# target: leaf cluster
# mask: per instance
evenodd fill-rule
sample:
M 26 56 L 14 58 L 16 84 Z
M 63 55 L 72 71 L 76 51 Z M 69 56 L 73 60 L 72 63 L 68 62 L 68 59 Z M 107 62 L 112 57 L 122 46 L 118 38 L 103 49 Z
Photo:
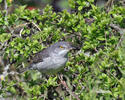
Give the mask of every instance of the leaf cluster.
M 33 54 L 38 52 L 44 48 L 58 41 L 68 41 L 72 42 L 82 48 L 78 51 L 73 51 L 69 54 L 70 58 L 66 66 L 64 71 L 62 72 L 65 76 L 65 79 L 71 91 L 69 93 L 66 88 L 63 88 L 59 85 L 57 76 L 53 75 L 48 78 L 40 75 L 42 74 L 35 71 L 29 71 L 25 73 L 18 75 L 8 75 L 5 80 L 0 82 L 0 97 L 7 97 L 11 95 L 13 98 L 34 100 L 49 99 L 51 100 L 55 98 L 55 99 L 59 100 L 62 98 L 65 100 L 69 100 L 70 97 L 75 100 L 75 96 L 73 97 L 70 95 L 73 93 L 77 94 L 81 100 L 98 100 L 103 99 L 107 100 L 114 99 L 125 99 L 125 89 L 124 85 L 125 81 L 125 77 L 124 58 L 125 60 L 124 51 L 124 39 L 123 34 L 114 27 L 111 27 L 111 23 L 112 24 L 119 26 L 121 30 L 125 28 L 125 9 L 123 6 L 113 5 L 111 10 L 107 13 L 105 10 L 98 7 L 93 4 L 94 0 L 69 0 L 70 5 L 72 9 L 77 9 L 78 12 L 70 13 L 65 10 L 61 12 L 57 13 L 52 11 L 52 7 L 48 5 L 43 9 L 42 14 L 40 10 L 31 10 L 33 11 L 26 10 L 24 6 L 16 9 L 11 15 L 3 16 L 3 12 L 1 10 L 0 15 L 0 55 L 7 61 L 4 66 L 0 65 L 3 69 L 6 65 L 6 64 L 14 62 L 11 70 L 17 71 L 25 66 L 28 61 Z M 88 9 L 83 13 L 84 8 L 91 7 Z M 118 45 L 122 42 L 122 46 Z

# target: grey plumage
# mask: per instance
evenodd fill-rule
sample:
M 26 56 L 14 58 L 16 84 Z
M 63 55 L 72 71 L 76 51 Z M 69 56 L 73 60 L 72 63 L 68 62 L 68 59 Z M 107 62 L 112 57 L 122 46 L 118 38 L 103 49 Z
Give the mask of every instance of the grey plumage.
M 76 49 L 75 48 L 71 43 L 62 41 L 63 42 L 58 42 L 54 44 L 47 48 L 46 48 L 39 52 L 35 54 L 36 55 L 32 58 L 32 62 L 29 67 L 27 67 L 24 71 L 31 69 L 41 71 L 39 72 L 45 73 L 49 73 L 47 74 L 51 73 L 49 74 L 55 73 L 62 69 L 65 65 L 68 60 L 68 54 L 67 56 L 68 52 L 72 49 Z

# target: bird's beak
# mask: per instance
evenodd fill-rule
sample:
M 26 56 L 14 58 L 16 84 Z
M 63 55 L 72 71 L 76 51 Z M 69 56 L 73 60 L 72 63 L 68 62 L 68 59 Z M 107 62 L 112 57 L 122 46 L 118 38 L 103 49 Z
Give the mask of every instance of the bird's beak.
M 80 48 L 80 47 L 73 45 L 70 47 L 70 50 L 79 50 Z

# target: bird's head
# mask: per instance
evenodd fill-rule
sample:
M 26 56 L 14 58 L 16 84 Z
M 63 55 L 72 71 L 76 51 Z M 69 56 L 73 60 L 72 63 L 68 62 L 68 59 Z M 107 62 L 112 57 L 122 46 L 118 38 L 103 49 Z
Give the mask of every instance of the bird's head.
M 74 47 L 71 43 L 62 41 L 60 42 L 58 42 L 50 46 L 50 49 L 53 53 L 63 57 L 67 56 L 68 52 L 73 49 L 76 49 L 75 46 Z

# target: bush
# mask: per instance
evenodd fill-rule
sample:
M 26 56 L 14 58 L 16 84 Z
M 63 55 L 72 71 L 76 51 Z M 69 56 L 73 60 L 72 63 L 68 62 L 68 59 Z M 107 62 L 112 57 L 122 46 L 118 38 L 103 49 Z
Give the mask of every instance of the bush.
M 88 0 L 84 1 L 78 0 L 69 0 L 71 8 L 75 9 L 75 13 L 70 13 L 65 10 L 61 12 L 57 13 L 52 11 L 52 7 L 48 5 L 45 7 L 42 14 L 40 14 L 40 10 L 31 10 L 33 11 L 26 10 L 24 6 L 18 8 L 11 14 L 3 17 L 3 11 L 1 11 L 0 16 L 0 42 L 1 56 L 4 60 L 5 65 L 0 65 L 4 69 L 7 64 L 11 64 L 9 70 L 17 72 L 21 69 L 28 64 L 28 58 L 30 61 L 30 56 L 31 56 L 51 44 L 61 40 L 68 41 L 72 42 L 82 48 L 78 51 L 70 53 L 69 61 L 64 69 L 69 69 L 62 72 L 65 76 L 68 86 L 71 90 L 70 92 L 60 86 L 58 82 L 58 78 L 55 74 L 46 79 L 43 75 L 41 79 L 41 74 L 35 71 L 28 71 L 21 74 L 7 75 L 1 83 L 0 97 L 4 98 L 9 97 L 20 99 L 29 99 L 36 100 L 47 99 L 51 100 L 55 98 L 58 100 L 62 98 L 65 100 L 69 100 L 70 97 L 74 99 L 78 97 L 71 97 L 73 92 L 79 96 L 80 100 L 89 100 L 104 99 L 108 100 L 113 99 L 125 99 L 125 89 L 124 85 L 125 81 L 124 74 L 125 76 L 124 59 L 124 31 L 125 25 L 124 21 L 125 15 L 125 8 L 121 5 L 116 4 L 112 5 L 111 10 L 107 12 L 102 8 L 97 7 L 93 4 L 94 0 Z M 82 11 L 85 9 L 86 7 L 86 11 Z

